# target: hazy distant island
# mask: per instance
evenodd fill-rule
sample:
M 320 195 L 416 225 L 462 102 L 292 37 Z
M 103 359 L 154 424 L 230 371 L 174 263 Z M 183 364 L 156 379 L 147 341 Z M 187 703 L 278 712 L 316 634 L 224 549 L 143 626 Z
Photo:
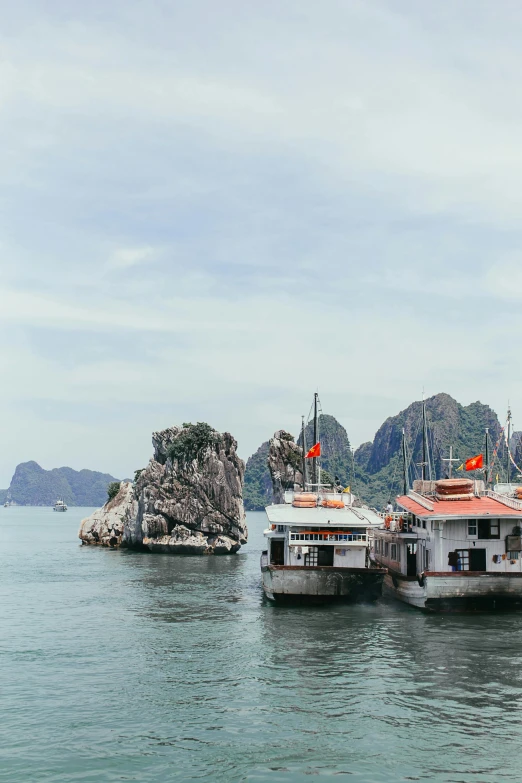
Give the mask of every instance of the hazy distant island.
M 63 467 L 45 471 L 36 461 L 30 461 L 17 465 L 8 490 L 1 490 L 4 494 L 1 500 L 2 504 L 8 496 L 15 505 L 34 506 L 52 506 L 58 498 L 62 498 L 68 506 L 99 506 L 107 500 L 107 488 L 110 483 L 117 481 L 112 475 L 86 469 L 77 471 L 69 467 Z

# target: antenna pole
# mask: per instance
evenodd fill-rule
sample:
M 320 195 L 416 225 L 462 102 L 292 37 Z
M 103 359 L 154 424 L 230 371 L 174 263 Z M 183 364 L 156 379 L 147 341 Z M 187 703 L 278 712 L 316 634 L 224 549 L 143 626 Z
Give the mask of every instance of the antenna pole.
M 489 479 L 489 429 L 487 426 L 485 429 L 485 455 L 486 471 L 485 469 L 486 489 Z
M 507 437 L 506 444 L 507 448 L 506 453 L 506 463 L 507 479 L 507 483 L 510 483 L 510 448 L 511 426 L 511 412 L 508 401 L 507 426 Z
M 405 434 L 405 430 L 403 427 L 402 432 L 402 446 L 403 468 L 403 495 L 408 495 L 408 475 L 407 471 L 406 450 Z
M 317 442 L 318 433 L 318 414 L 317 410 L 318 398 L 318 394 L 317 391 L 314 395 L 314 413 L 313 428 L 313 432 L 314 446 Z M 313 482 L 316 486 L 318 484 L 317 465 L 317 459 L 315 456 L 312 461 L 313 475 Z
M 422 415 L 423 419 L 423 447 L 422 470 L 422 480 L 424 481 L 426 478 L 426 471 L 427 445 L 426 441 L 427 441 L 426 414 L 426 407 L 425 403 L 424 394 L 423 395 Z
M 306 474 L 306 455 L 307 451 L 306 448 L 305 431 L 304 416 L 302 416 L 302 447 L 303 451 L 302 460 L 303 482 L 303 491 L 306 490 L 307 477 Z

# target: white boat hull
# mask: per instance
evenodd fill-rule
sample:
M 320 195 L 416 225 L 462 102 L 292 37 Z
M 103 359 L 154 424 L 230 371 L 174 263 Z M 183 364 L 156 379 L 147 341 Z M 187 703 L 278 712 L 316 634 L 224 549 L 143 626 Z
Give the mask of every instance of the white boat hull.
M 313 602 L 375 600 L 380 597 L 385 569 L 375 568 L 341 568 L 325 566 L 307 567 L 263 565 L 262 570 L 262 585 L 267 599 L 276 602 Z
M 491 610 L 522 610 L 522 573 L 502 574 L 471 572 L 429 573 L 418 579 L 406 579 L 394 573 L 388 573 L 384 580 L 384 592 L 392 595 L 399 600 L 421 609 L 434 612 L 449 612 Z

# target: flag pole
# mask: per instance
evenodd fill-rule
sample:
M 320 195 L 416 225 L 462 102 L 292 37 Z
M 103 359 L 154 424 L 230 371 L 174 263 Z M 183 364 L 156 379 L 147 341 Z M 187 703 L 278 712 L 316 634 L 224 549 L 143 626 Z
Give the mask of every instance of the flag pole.
M 302 417 L 302 444 L 303 454 L 302 458 L 303 480 L 303 491 L 307 490 L 306 489 L 307 478 L 306 475 L 306 452 L 307 454 L 306 446 L 305 433 L 304 414 Z
M 314 412 L 313 429 L 313 433 L 314 445 L 318 442 L 317 438 L 318 434 L 318 420 L 317 407 L 318 395 L 317 391 L 314 395 Z M 317 457 L 314 457 L 312 465 L 313 475 L 313 482 L 316 486 L 318 485 L 317 464 Z

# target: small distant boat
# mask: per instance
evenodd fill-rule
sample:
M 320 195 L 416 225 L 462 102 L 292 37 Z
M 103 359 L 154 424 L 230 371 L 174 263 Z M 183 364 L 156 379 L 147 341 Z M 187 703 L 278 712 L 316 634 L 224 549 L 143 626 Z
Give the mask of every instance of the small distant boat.
M 68 508 L 63 499 L 58 499 L 54 505 L 53 510 L 59 512 L 63 512 L 67 511 Z

